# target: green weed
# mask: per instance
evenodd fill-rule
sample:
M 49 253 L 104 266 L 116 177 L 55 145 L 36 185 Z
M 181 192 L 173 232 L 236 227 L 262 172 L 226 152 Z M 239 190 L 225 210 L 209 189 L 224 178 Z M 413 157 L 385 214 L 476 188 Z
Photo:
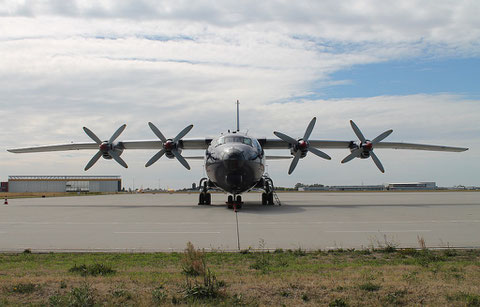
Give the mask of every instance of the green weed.
M 205 256 L 203 252 L 195 249 L 192 243 L 188 241 L 186 250 L 185 249 L 182 261 L 182 267 L 183 273 L 189 276 L 199 276 L 205 274 L 204 268 L 205 266 Z
M 68 301 L 68 306 L 73 307 L 81 307 L 94 306 L 95 304 L 95 295 L 94 290 L 89 284 L 85 283 L 82 286 L 74 288 L 70 291 Z
M 74 267 L 70 268 L 69 272 L 73 273 L 77 273 L 81 275 L 82 276 L 105 276 L 115 274 L 116 272 L 111 266 L 99 263 L 95 264 L 87 265 L 83 264 L 79 266 L 78 267 L 75 263 Z
M 373 292 L 378 291 L 381 287 L 382 286 L 369 282 L 359 285 L 359 289 L 366 291 Z
M 329 307 L 346 307 L 348 306 L 347 302 L 343 299 L 342 298 L 338 298 L 336 299 L 329 304 Z
M 388 293 L 385 297 L 385 301 L 390 304 L 397 305 L 404 305 L 403 299 L 407 292 L 406 290 L 399 290 L 394 292 Z
M 183 290 L 184 294 L 184 298 L 187 300 L 198 300 L 213 299 L 218 297 L 221 295 L 220 288 L 224 287 L 225 283 L 221 281 L 217 281 L 216 275 L 206 268 L 206 272 L 203 277 L 203 283 L 200 283 L 196 280 L 192 281 L 187 278 L 187 280 Z
M 480 295 L 467 293 L 465 292 L 459 292 L 452 295 L 447 295 L 447 300 L 452 301 L 459 301 L 464 303 L 469 307 L 475 307 L 480 306 Z
M 18 283 L 14 285 L 8 288 L 7 287 L 7 291 L 13 293 L 26 294 L 34 292 L 38 287 L 38 286 L 32 283 Z
M 167 298 L 167 294 L 163 288 L 163 286 L 159 286 L 152 291 L 152 300 L 154 304 L 159 305 L 163 304 L 166 300 Z

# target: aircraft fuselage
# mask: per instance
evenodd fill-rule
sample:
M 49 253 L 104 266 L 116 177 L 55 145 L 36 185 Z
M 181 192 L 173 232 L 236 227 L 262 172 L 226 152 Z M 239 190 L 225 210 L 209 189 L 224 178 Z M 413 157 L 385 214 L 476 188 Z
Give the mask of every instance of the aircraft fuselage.
M 251 189 L 261 180 L 264 173 L 265 165 L 265 158 L 263 149 L 257 139 L 245 135 L 239 132 L 236 132 L 223 135 L 217 138 L 213 139 L 206 151 L 205 166 L 208 178 L 218 187 L 231 194 L 240 194 Z

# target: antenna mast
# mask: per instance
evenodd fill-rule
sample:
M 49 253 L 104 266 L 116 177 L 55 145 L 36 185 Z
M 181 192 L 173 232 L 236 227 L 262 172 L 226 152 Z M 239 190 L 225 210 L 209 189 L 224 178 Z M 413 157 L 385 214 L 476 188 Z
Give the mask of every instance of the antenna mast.
M 239 101 L 238 99 L 236 103 L 237 107 L 237 132 L 238 132 L 240 131 L 239 126 Z

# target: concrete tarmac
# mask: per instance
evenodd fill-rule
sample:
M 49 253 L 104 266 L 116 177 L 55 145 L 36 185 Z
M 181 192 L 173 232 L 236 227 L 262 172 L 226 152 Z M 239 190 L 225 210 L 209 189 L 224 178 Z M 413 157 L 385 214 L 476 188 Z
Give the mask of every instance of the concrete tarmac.
M 367 248 L 390 244 L 400 247 L 419 247 L 419 239 L 423 239 L 428 247 L 480 247 L 480 192 L 365 192 L 361 193 L 278 193 L 283 206 L 261 206 L 259 193 L 243 194 L 245 205 L 238 213 L 240 248 L 296 249 Z M 225 206 L 226 194 L 213 194 L 211 206 L 198 206 L 198 193 L 185 194 L 140 194 L 66 197 L 23 199 L 10 199 L 8 205 L 0 205 L 0 251 L 22 251 L 28 248 L 34 251 L 126 251 L 140 252 L 161 251 L 182 251 L 189 240 L 198 248 L 222 250 L 237 250 L 236 214 Z

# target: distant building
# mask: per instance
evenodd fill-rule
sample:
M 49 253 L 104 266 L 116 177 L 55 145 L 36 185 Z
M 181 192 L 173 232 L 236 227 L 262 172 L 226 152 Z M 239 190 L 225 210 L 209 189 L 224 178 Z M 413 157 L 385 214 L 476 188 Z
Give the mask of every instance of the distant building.
M 436 187 L 436 182 L 414 182 L 412 183 L 389 183 L 387 188 L 389 189 L 387 190 L 434 190 L 438 187 Z
M 13 193 L 40 192 L 117 192 L 121 190 L 121 176 L 9 176 L 8 181 L 8 191 Z
M 329 190 L 334 191 L 381 191 L 385 190 L 385 186 L 383 185 L 352 185 L 350 186 L 331 186 L 330 185 Z
M 298 187 L 298 191 L 324 191 L 328 190 L 328 187 L 322 186 L 304 186 L 302 187 Z

